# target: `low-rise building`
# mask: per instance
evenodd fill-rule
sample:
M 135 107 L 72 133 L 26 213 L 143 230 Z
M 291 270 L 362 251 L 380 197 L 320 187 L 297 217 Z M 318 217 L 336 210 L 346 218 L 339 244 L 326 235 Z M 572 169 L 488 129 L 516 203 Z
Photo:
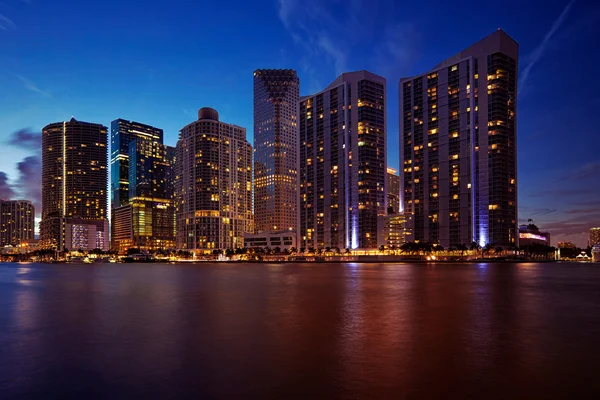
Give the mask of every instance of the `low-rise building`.
M 284 230 L 280 231 L 255 233 L 256 234 L 246 233 L 244 235 L 244 247 L 249 248 L 263 248 L 268 247 L 272 249 L 278 248 L 281 250 L 288 250 L 292 248 L 297 248 L 297 235 L 295 231 L 291 230 Z
M 550 232 L 541 232 L 537 226 L 532 223 L 527 224 L 519 226 L 519 246 L 522 247 L 530 245 L 543 245 L 550 246 Z
M 407 237 L 410 235 L 409 222 L 411 217 L 409 213 L 400 213 L 398 214 L 393 214 L 378 217 L 378 233 L 377 242 L 378 246 L 384 246 L 388 248 L 398 248 L 407 241 Z

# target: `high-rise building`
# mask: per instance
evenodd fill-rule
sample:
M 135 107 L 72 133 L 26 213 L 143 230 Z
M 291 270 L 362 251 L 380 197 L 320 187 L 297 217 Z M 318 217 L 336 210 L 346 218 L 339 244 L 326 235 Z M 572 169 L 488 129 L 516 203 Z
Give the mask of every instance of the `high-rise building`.
M 108 185 L 107 162 L 107 128 L 103 125 L 78 121 L 73 118 L 69 121 L 50 124 L 42 129 L 42 220 L 40 224 L 40 245 L 47 248 L 74 250 L 109 249 L 109 238 L 107 214 L 107 193 Z
M 152 251 L 175 248 L 175 211 L 173 202 L 174 190 L 174 161 L 168 157 L 173 157 L 173 148 L 163 145 L 163 130 L 146 124 L 119 119 L 111 122 L 111 138 L 112 146 L 111 160 L 112 226 L 112 248 L 122 253 L 132 247 L 138 248 L 142 251 Z
M 399 85 L 400 111 L 401 202 L 405 210 L 413 214 L 413 226 L 411 240 L 432 242 L 446 247 L 476 242 L 480 245 L 510 246 L 518 244 L 516 111 L 517 107 L 518 44 L 503 31 L 499 30 L 441 63 L 425 74 L 401 79 Z
M 134 139 L 146 140 L 152 142 L 163 143 L 163 130 L 158 128 L 137 122 L 129 121 L 122 119 L 118 119 L 111 122 L 111 207 L 114 208 L 129 204 L 129 145 Z
M 589 229 L 589 246 L 592 247 L 598 244 L 600 244 L 600 227 L 594 227 Z
M 218 249 L 240 248 L 244 246 L 244 233 L 248 231 L 252 221 L 252 146 L 247 142 L 245 128 L 219 121 L 219 116 L 216 110 L 209 108 L 201 108 L 198 113 L 198 119 L 182 128 L 176 148 L 176 166 L 177 248 L 202 252 Z
M 296 116 L 299 93 L 299 80 L 294 70 L 282 70 L 263 69 L 254 71 L 254 218 L 255 230 L 260 231 L 296 230 L 298 225 L 298 130 Z
M 167 146 L 157 142 L 137 139 L 129 143 L 129 204 L 132 209 L 133 246 L 138 248 L 151 251 L 165 249 L 175 248 L 175 210 L 173 202 L 174 188 L 170 179 L 173 173 L 174 165 L 170 164 L 167 157 Z
M 34 219 L 35 213 L 33 204 L 29 201 L 25 200 L 10 200 L 8 201 L 0 200 L 0 246 L 5 246 L 9 245 L 14 246 L 33 242 L 34 238 Z
M 400 211 L 400 176 L 398 175 L 398 171 L 392 168 L 388 167 L 387 170 L 387 188 L 388 210 L 388 214 L 398 214 Z
M 366 71 L 343 73 L 323 91 L 313 95 L 302 97 L 299 102 L 300 148 L 300 247 L 377 248 L 377 218 L 387 213 L 386 185 L 386 82 L 384 78 Z

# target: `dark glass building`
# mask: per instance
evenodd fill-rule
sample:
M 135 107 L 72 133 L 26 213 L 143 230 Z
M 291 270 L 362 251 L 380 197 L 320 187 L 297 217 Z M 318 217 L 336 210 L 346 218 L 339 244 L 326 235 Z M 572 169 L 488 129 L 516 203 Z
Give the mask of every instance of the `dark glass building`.
M 302 97 L 299 102 L 300 148 L 300 247 L 377 248 L 378 216 L 387 215 L 386 185 L 386 82 L 384 78 L 366 71 L 358 71 L 341 75 L 323 91 L 314 95 Z
M 176 149 L 176 166 L 177 248 L 203 253 L 218 249 L 230 249 L 244 247 L 244 232 L 251 232 L 252 226 L 252 148 L 247 141 L 245 128 L 219 121 L 219 116 L 216 110 L 209 108 L 201 108 L 198 113 L 198 120 L 187 125 L 181 129 Z
M 130 142 L 136 139 L 145 140 L 151 142 L 163 143 L 163 130 L 158 128 L 137 122 L 129 121 L 122 119 L 118 119 L 111 122 L 111 208 L 127 205 L 129 202 L 129 146 Z
M 105 250 L 109 250 L 109 241 L 107 211 L 107 192 L 108 184 L 107 161 L 107 128 L 103 125 L 78 121 L 73 118 L 69 121 L 50 124 L 42 129 L 42 220 L 40 224 L 40 245 L 47 248 L 74 250 L 80 249 L 87 250 L 98 248 Z
M 299 80 L 295 70 L 261 69 L 254 72 L 254 222 L 256 231 L 296 230 L 298 225 L 298 148 L 297 106 L 299 97 Z
M 518 244 L 517 165 L 516 116 L 517 98 L 518 44 L 503 31 L 499 30 L 441 63 L 425 74 L 401 79 L 399 84 L 400 112 L 401 203 L 406 211 L 413 215 L 410 240 L 432 242 L 446 247 L 476 242 L 483 246 L 487 244 L 506 247 Z

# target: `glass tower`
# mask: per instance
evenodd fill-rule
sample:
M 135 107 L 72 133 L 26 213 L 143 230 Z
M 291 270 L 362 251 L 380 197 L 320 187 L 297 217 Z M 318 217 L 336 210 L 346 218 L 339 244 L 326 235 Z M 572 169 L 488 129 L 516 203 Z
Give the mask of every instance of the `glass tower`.
M 299 80 L 295 71 L 288 69 L 282 70 L 262 69 L 254 71 L 254 222 L 256 231 L 296 230 L 298 225 L 298 151 L 299 147 L 296 115 L 299 96 Z

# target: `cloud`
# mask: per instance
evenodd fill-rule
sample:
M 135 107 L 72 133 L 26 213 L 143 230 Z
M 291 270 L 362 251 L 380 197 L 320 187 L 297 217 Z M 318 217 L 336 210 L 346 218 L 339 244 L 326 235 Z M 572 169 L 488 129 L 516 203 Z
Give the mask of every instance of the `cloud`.
M 41 89 L 31 81 L 25 77 L 21 75 L 16 74 L 15 76 L 23 83 L 25 88 L 33 92 L 40 94 L 45 97 L 52 97 L 52 95 L 48 92 Z
M 573 188 L 575 189 L 563 188 L 551 189 L 538 191 L 530 194 L 529 197 L 549 197 L 547 198 L 556 197 L 571 197 L 579 195 L 588 195 L 594 193 L 596 189 L 589 187 L 587 188 Z
M 36 214 L 41 213 L 41 200 L 42 196 L 41 185 L 41 162 L 39 156 L 28 156 L 16 165 L 19 172 L 19 182 L 17 186 L 21 194 L 28 200 L 32 201 L 36 210 Z
M 525 67 L 522 74 L 520 82 L 519 81 L 520 86 L 524 87 L 530 74 L 533 67 L 540 59 L 544 53 L 550 41 L 556 32 L 565 21 L 570 10 L 575 1 L 576 0 L 571 0 L 563 10 L 558 18 L 553 23 L 551 28 L 545 35 L 541 43 L 535 49 L 529 58 L 529 63 Z
M 574 209 L 568 210 L 565 211 L 565 214 L 586 214 L 588 215 L 592 213 L 600 212 L 600 206 L 597 207 L 589 208 Z
M 33 132 L 26 129 L 22 129 L 13 133 L 9 138 L 6 143 L 13 146 L 29 150 L 34 150 L 39 151 L 41 147 L 41 134 L 37 132 Z
M 10 29 L 16 29 L 16 24 L 10 19 L 4 15 L 0 13 L 0 30 L 8 31 Z
M 11 185 L 8 181 L 7 173 L 0 171 L 0 199 L 7 200 L 13 199 L 15 195 L 15 193 Z
M 386 27 L 382 36 L 374 50 L 374 58 L 375 64 L 371 67 L 395 82 L 400 78 L 409 74 L 411 68 L 415 63 L 419 56 L 418 50 L 421 39 L 421 35 L 412 23 L 397 23 Z
M 562 180 L 567 180 L 571 181 L 578 180 L 586 180 L 592 176 L 597 174 L 600 169 L 600 162 L 589 162 L 576 169 L 572 172 L 562 178 Z

